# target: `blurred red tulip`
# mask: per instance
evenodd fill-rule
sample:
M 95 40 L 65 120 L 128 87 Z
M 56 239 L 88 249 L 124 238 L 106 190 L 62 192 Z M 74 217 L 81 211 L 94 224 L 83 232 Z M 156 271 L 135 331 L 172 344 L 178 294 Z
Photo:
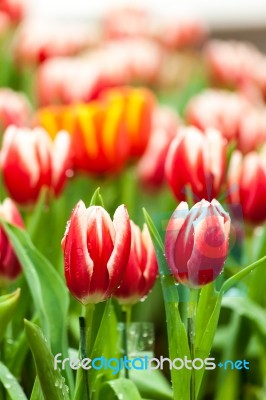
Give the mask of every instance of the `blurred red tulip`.
M 39 67 L 37 75 L 37 84 L 38 100 L 41 105 L 48 105 L 52 103 L 61 103 L 66 104 L 78 102 L 87 102 L 98 98 L 103 91 L 109 88 L 125 85 L 137 82 L 142 82 L 152 84 L 157 81 L 161 73 L 161 69 L 163 58 L 163 53 L 159 46 L 155 43 L 144 40 L 127 40 L 122 42 L 108 43 L 82 57 L 70 58 L 63 57 L 59 58 L 54 58 L 46 61 Z
M 217 276 L 221 273 L 228 253 L 228 248 L 230 225 L 230 218 L 217 200 L 213 199 L 211 203 L 203 199 L 189 210 L 187 203 L 181 202 L 171 217 L 166 230 L 165 245 L 166 258 L 171 272 L 174 276 L 176 281 L 192 288 L 198 288 L 215 280 Z
M 188 123 L 195 126 L 203 131 L 208 128 L 215 128 L 220 131 L 223 136 L 228 140 L 237 139 L 241 120 L 245 114 L 250 110 L 251 106 L 248 101 L 238 94 L 223 90 L 217 90 L 209 89 L 192 98 L 187 107 L 186 116 Z
M 264 157 L 256 152 L 251 152 L 244 156 L 239 151 L 235 151 L 232 156 L 230 162 L 227 181 L 228 185 L 230 203 L 235 204 L 241 204 L 244 218 L 254 224 L 262 223 L 266 218 L 266 209 L 265 205 L 266 191 L 266 166 Z
M 28 0 L 1 0 L 0 3 L 0 11 L 4 12 L 9 16 L 12 21 L 12 22 L 16 23 L 20 21 L 25 15 L 27 10 Z
M 9 241 L 4 231 L 0 225 L 0 287 L 5 284 L 17 278 L 21 271 L 21 267 Z M 6 198 L 0 206 L 0 217 L 5 221 L 12 224 L 22 228 L 25 227 L 21 216 L 14 202 L 10 199 Z
M 204 24 L 198 19 L 191 16 L 185 16 L 177 18 L 170 17 L 161 18 L 155 14 L 143 8 L 132 6 L 128 6 L 124 7 L 120 7 L 110 10 L 104 18 L 105 37 L 110 40 L 118 40 L 130 38 L 142 38 L 156 41 L 165 48 L 170 49 L 179 49 L 195 45 L 201 42 L 206 37 L 207 30 Z
M 46 186 L 52 190 L 56 196 L 59 195 L 66 181 L 66 172 L 70 167 L 70 159 L 71 143 L 69 134 L 63 131 L 59 132 L 53 143 L 46 131 L 41 128 L 28 129 L 26 128 L 18 128 L 11 126 L 6 131 L 3 138 L 3 143 L 1 155 L 1 165 L 4 182 L 12 198 L 19 203 L 24 204 L 35 202 L 39 195 L 42 188 Z
M 249 43 L 233 41 L 225 41 L 211 40 L 206 48 L 206 59 L 208 68 L 213 79 L 220 84 L 236 88 L 242 92 L 246 96 L 253 101 L 261 101 L 261 99 L 266 99 L 266 58 L 265 54 L 261 53 L 256 47 Z
M 139 161 L 137 170 L 139 179 L 145 188 L 158 188 L 163 184 L 165 176 L 164 171 L 166 157 L 171 142 L 177 132 L 177 128 L 181 123 L 177 114 L 172 109 L 164 107 L 156 109 L 153 117 L 152 130 L 151 136 L 145 152 Z
M 90 47 L 95 45 L 99 40 L 96 30 L 87 27 L 79 24 L 72 24 L 56 21 L 50 21 L 48 23 L 38 19 L 36 20 L 26 20 L 19 28 L 16 34 L 14 45 L 15 57 L 19 66 L 24 65 L 38 64 L 49 58 L 65 56 L 73 56 Z
M 117 39 L 134 38 L 139 37 L 141 38 L 149 36 L 150 24 L 150 17 L 149 12 L 141 8 L 130 6 L 125 7 L 118 7 L 110 10 L 106 15 L 104 19 L 104 23 L 105 37 L 109 40 Z
M 83 304 L 96 303 L 103 301 L 109 298 L 117 288 L 121 281 L 125 272 L 130 252 L 131 233 L 129 217 L 125 206 L 122 205 L 117 208 L 112 221 L 108 213 L 101 206 L 92 206 L 87 209 L 82 201 L 80 200 L 72 212 L 62 243 L 64 255 L 65 271 L 65 276 L 67 285 L 71 294 Z
M 166 159 L 165 170 L 166 178 L 171 189 L 178 200 L 186 200 L 186 188 L 191 190 L 194 197 L 199 199 L 206 198 L 211 199 L 216 197 L 220 192 L 224 177 L 226 160 L 226 147 L 225 142 L 219 132 L 213 129 L 207 129 L 204 133 L 193 127 L 179 128 L 178 133 L 171 143 Z
M 8 88 L 0 88 L 0 127 L 4 129 L 11 125 L 20 126 L 18 127 L 24 126 L 28 124 L 30 120 L 31 110 L 30 104 L 28 100 L 24 94 L 19 92 L 16 92 Z
M 131 227 L 131 247 L 130 254 L 125 274 L 119 286 L 114 295 L 121 304 L 133 304 L 145 298 L 154 285 L 155 283 L 158 272 L 158 268 L 155 251 L 153 245 L 147 226 L 145 224 L 142 232 L 140 229 L 134 222 L 130 221 Z
M 266 143 L 266 107 L 255 107 L 250 110 L 241 116 L 240 124 L 239 129 L 239 133 L 237 146 L 239 150 L 243 153 L 247 153 L 257 149 L 265 143 Z

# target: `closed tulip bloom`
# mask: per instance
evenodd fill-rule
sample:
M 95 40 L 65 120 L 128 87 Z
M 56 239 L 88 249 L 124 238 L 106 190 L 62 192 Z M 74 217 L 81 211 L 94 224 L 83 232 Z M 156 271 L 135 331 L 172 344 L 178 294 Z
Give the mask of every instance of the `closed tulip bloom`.
M 230 225 L 230 218 L 217 200 L 213 199 L 211 203 L 203 199 L 189 210 L 187 202 L 181 202 L 171 217 L 166 230 L 165 243 L 165 251 L 166 257 L 170 270 L 177 282 L 181 283 L 192 288 L 198 288 L 207 284 L 215 280 L 217 276 L 221 273 L 228 253 L 228 248 Z
M 224 177 L 226 160 L 226 148 L 224 140 L 218 131 L 213 129 L 209 129 L 204 133 L 193 127 L 181 128 L 171 144 L 167 155 L 165 169 L 166 179 L 176 198 L 181 201 L 186 199 L 186 188 L 189 187 L 192 191 L 195 197 L 212 199 L 219 194 Z
M 129 217 L 125 206 L 122 205 L 117 208 L 112 221 L 108 213 L 101 206 L 92 206 L 87 209 L 82 201 L 79 201 L 73 211 L 67 226 L 62 243 L 64 255 L 65 273 L 66 283 L 71 294 L 83 304 L 96 303 L 103 301 L 110 297 L 117 288 L 121 281 L 125 272 L 130 252 L 131 233 Z
M 131 227 L 131 247 L 130 254 L 125 274 L 119 288 L 115 291 L 115 296 L 121 304 L 133 304 L 146 297 L 154 285 L 158 274 L 158 266 L 155 251 L 153 245 L 147 226 L 145 224 L 142 232 L 140 229 L 134 222 L 130 221 Z
M 256 224 L 264 222 L 266 218 L 266 209 L 265 205 L 266 191 L 266 170 L 265 159 L 262 155 L 255 152 L 251 152 L 244 156 L 239 151 L 235 151 L 231 158 L 229 167 L 227 181 L 229 193 L 229 199 L 232 204 L 241 204 L 244 218 L 250 222 Z
M 9 241 L 4 231 L 0 225 L 0 286 L 6 284 L 11 281 L 17 278 L 21 271 L 21 267 L 10 242 Z M 0 206 L 0 217 L 5 221 L 12 224 L 22 228 L 25 227 L 21 216 L 14 202 L 10 199 L 6 198 Z
M 70 156 L 71 146 L 69 134 L 63 131 L 59 132 L 53 142 L 47 132 L 41 128 L 28 129 L 26 128 L 18 128 L 11 126 L 6 131 L 4 135 L 1 156 L 1 165 L 4 182 L 12 198 L 19 203 L 24 204 L 32 203 L 36 201 L 43 186 L 53 191 L 56 196 L 59 195 L 66 181 L 66 173 L 70 166 L 71 159 Z

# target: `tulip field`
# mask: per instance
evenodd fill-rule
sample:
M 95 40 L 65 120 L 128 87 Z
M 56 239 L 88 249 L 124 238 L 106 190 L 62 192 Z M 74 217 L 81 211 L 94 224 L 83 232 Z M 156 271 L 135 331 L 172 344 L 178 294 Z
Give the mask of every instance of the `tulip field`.
M 204 22 L 196 18 L 174 15 L 163 18 L 144 9 L 122 6 L 108 10 L 95 21 L 36 20 L 27 13 L 27 0 L 0 0 L 0 400 L 266 400 L 266 67 L 266 55 L 253 44 L 234 40 L 217 40 Z

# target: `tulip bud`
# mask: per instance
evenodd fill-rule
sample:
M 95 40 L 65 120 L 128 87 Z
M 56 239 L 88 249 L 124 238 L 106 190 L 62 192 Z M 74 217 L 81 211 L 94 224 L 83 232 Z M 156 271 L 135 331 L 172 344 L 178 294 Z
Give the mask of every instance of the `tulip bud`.
M 15 279 L 21 273 L 21 268 L 17 258 L 7 237 L 4 231 L 0 225 L 0 285 Z M 10 199 L 6 198 L 2 204 L 0 204 L 0 217 L 7 222 L 23 228 L 24 224 L 21 216 L 14 202 Z
M 152 242 L 147 226 L 145 224 L 142 232 L 140 229 L 134 222 L 130 221 L 131 227 L 131 247 L 130 254 L 124 277 L 119 287 L 115 292 L 115 296 L 121 304 L 133 304 L 145 298 L 155 283 L 158 272 L 158 268 L 155 251 Z
M 117 208 L 112 221 L 108 213 L 101 206 L 92 206 L 87 209 L 82 201 L 79 201 L 73 211 L 67 226 L 65 234 L 62 242 L 62 246 L 64 254 L 65 276 L 67 285 L 71 294 L 83 304 L 97 303 L 108 299 L 117 288 L 121 281 L 125 272 L 130 252 L 131 231 L 129 218 L 126 208 L 122 205 Z
M 70 165 L 70 138 L 67 132 L 62 131 L 58 133 L 53 143 L 47 133 L 41 128 L 27 129 L 25 128 L 21 129 L 11 126 L 5 131 L 1 156 L 1 164 L 4 182 L 12 198 L 22 204 L 28 204 L 36 201 L 41 191 L 42 187 L 47 187 L 54 191 L 55 195 L 59 195 L 66 181 L 66 172 Z
M 266 166 L 263 156 L 255 152 L 251 152 L 244 156 L 239 151 L 235 151 L 232 156 L 230 162 L 227 179 L 228 183 L 229 199 L 232 204 L 241 204 L 244 218 L 255 224 L 263 222 L 266 218 L 265 197 L 266 199 Z
M 167 155 L 165 169 L 166 178 L 176 198 L 181 201 L 186 199 L 186 188 L 189 186 L 195 197 L 198 197 L 199 199 L 206 198 L 210 199 L 216 197 L 220 192 L 224 177 L 226 160 L 226 149 L 225 142 L 219 132 L 213 129 L 209 129 L 204 133 L 192 127 L 181 128 L 171 144 Z
M 213 199 L 211 203 L 203 199 L 189 210 L 186 202 L 181 202 L 171 217 L 166 230 L 165 245 L 166 258 L 171 272 L 177 281 L 192 288 L 198 288 L 211 282 L 221 273 L 228 253 L 228 248 L 230 225 L 230 217 L 224 210 L 217 200 Z

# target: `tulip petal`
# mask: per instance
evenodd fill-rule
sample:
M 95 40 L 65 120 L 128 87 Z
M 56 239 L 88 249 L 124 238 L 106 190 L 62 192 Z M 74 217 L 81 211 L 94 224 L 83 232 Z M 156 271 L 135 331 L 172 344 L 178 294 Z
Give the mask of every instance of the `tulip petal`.
M 118 286 L 122 279 L 125 272 L 130 252 L 131 240 L 131 231 L 129 218 L 127 210 L 125 206 L 121 204 L 117 209 L 114 215 L 113 224 L 114 224 L 115 232 L 114 247 L 113 252 L 107 264 L 107 268 L 109 272 L 109 292 Z
M 171 270 L 174 275 L 177 273 L 176 264 L 175 253 L 175 249 L 177 238 L 189 212 L 188 205 L 186 202 L 181 202 L 176 209 L 172 215 L 169 221 L 168 225 L 166 229 L 165 242 L 165 248 L 166 258 L 168 263 Z
M 66 179 L 66 172 L 71 166 L 71 139 L 69 134 L 65 131 L 60 131 L 56 136 L 53 143 L 52 154 L 52 185 L 54 189 L 56 196 L 61 191 L 65 183 Z
M 93 267 L 93 262 L 87 250 L 87 211 L 83 202 L 79 201 L 73 211 L 69 222 L 66 229 L 65 235 L 62 241 L 62 245 L 64 252 L 65 274 L 67 285 L 72 294 L 84 304 L 90 302 L 89 290 Z
M 87 223 L 87 246 L 90 256 L 94 263 L 93 272 L 90 285 L 90 294 L 99 293 L 103 298 L 103 294 L 107 291 L 109 283 L 109 272 L 107 266 L 108 260 L 109 260 L 114 248 L 114 244 L 115 232 L 112 220 L 109 215 L 105 210 L 105 209 L 99 206 L 93 206 L 88 209 L 89 213 Z

